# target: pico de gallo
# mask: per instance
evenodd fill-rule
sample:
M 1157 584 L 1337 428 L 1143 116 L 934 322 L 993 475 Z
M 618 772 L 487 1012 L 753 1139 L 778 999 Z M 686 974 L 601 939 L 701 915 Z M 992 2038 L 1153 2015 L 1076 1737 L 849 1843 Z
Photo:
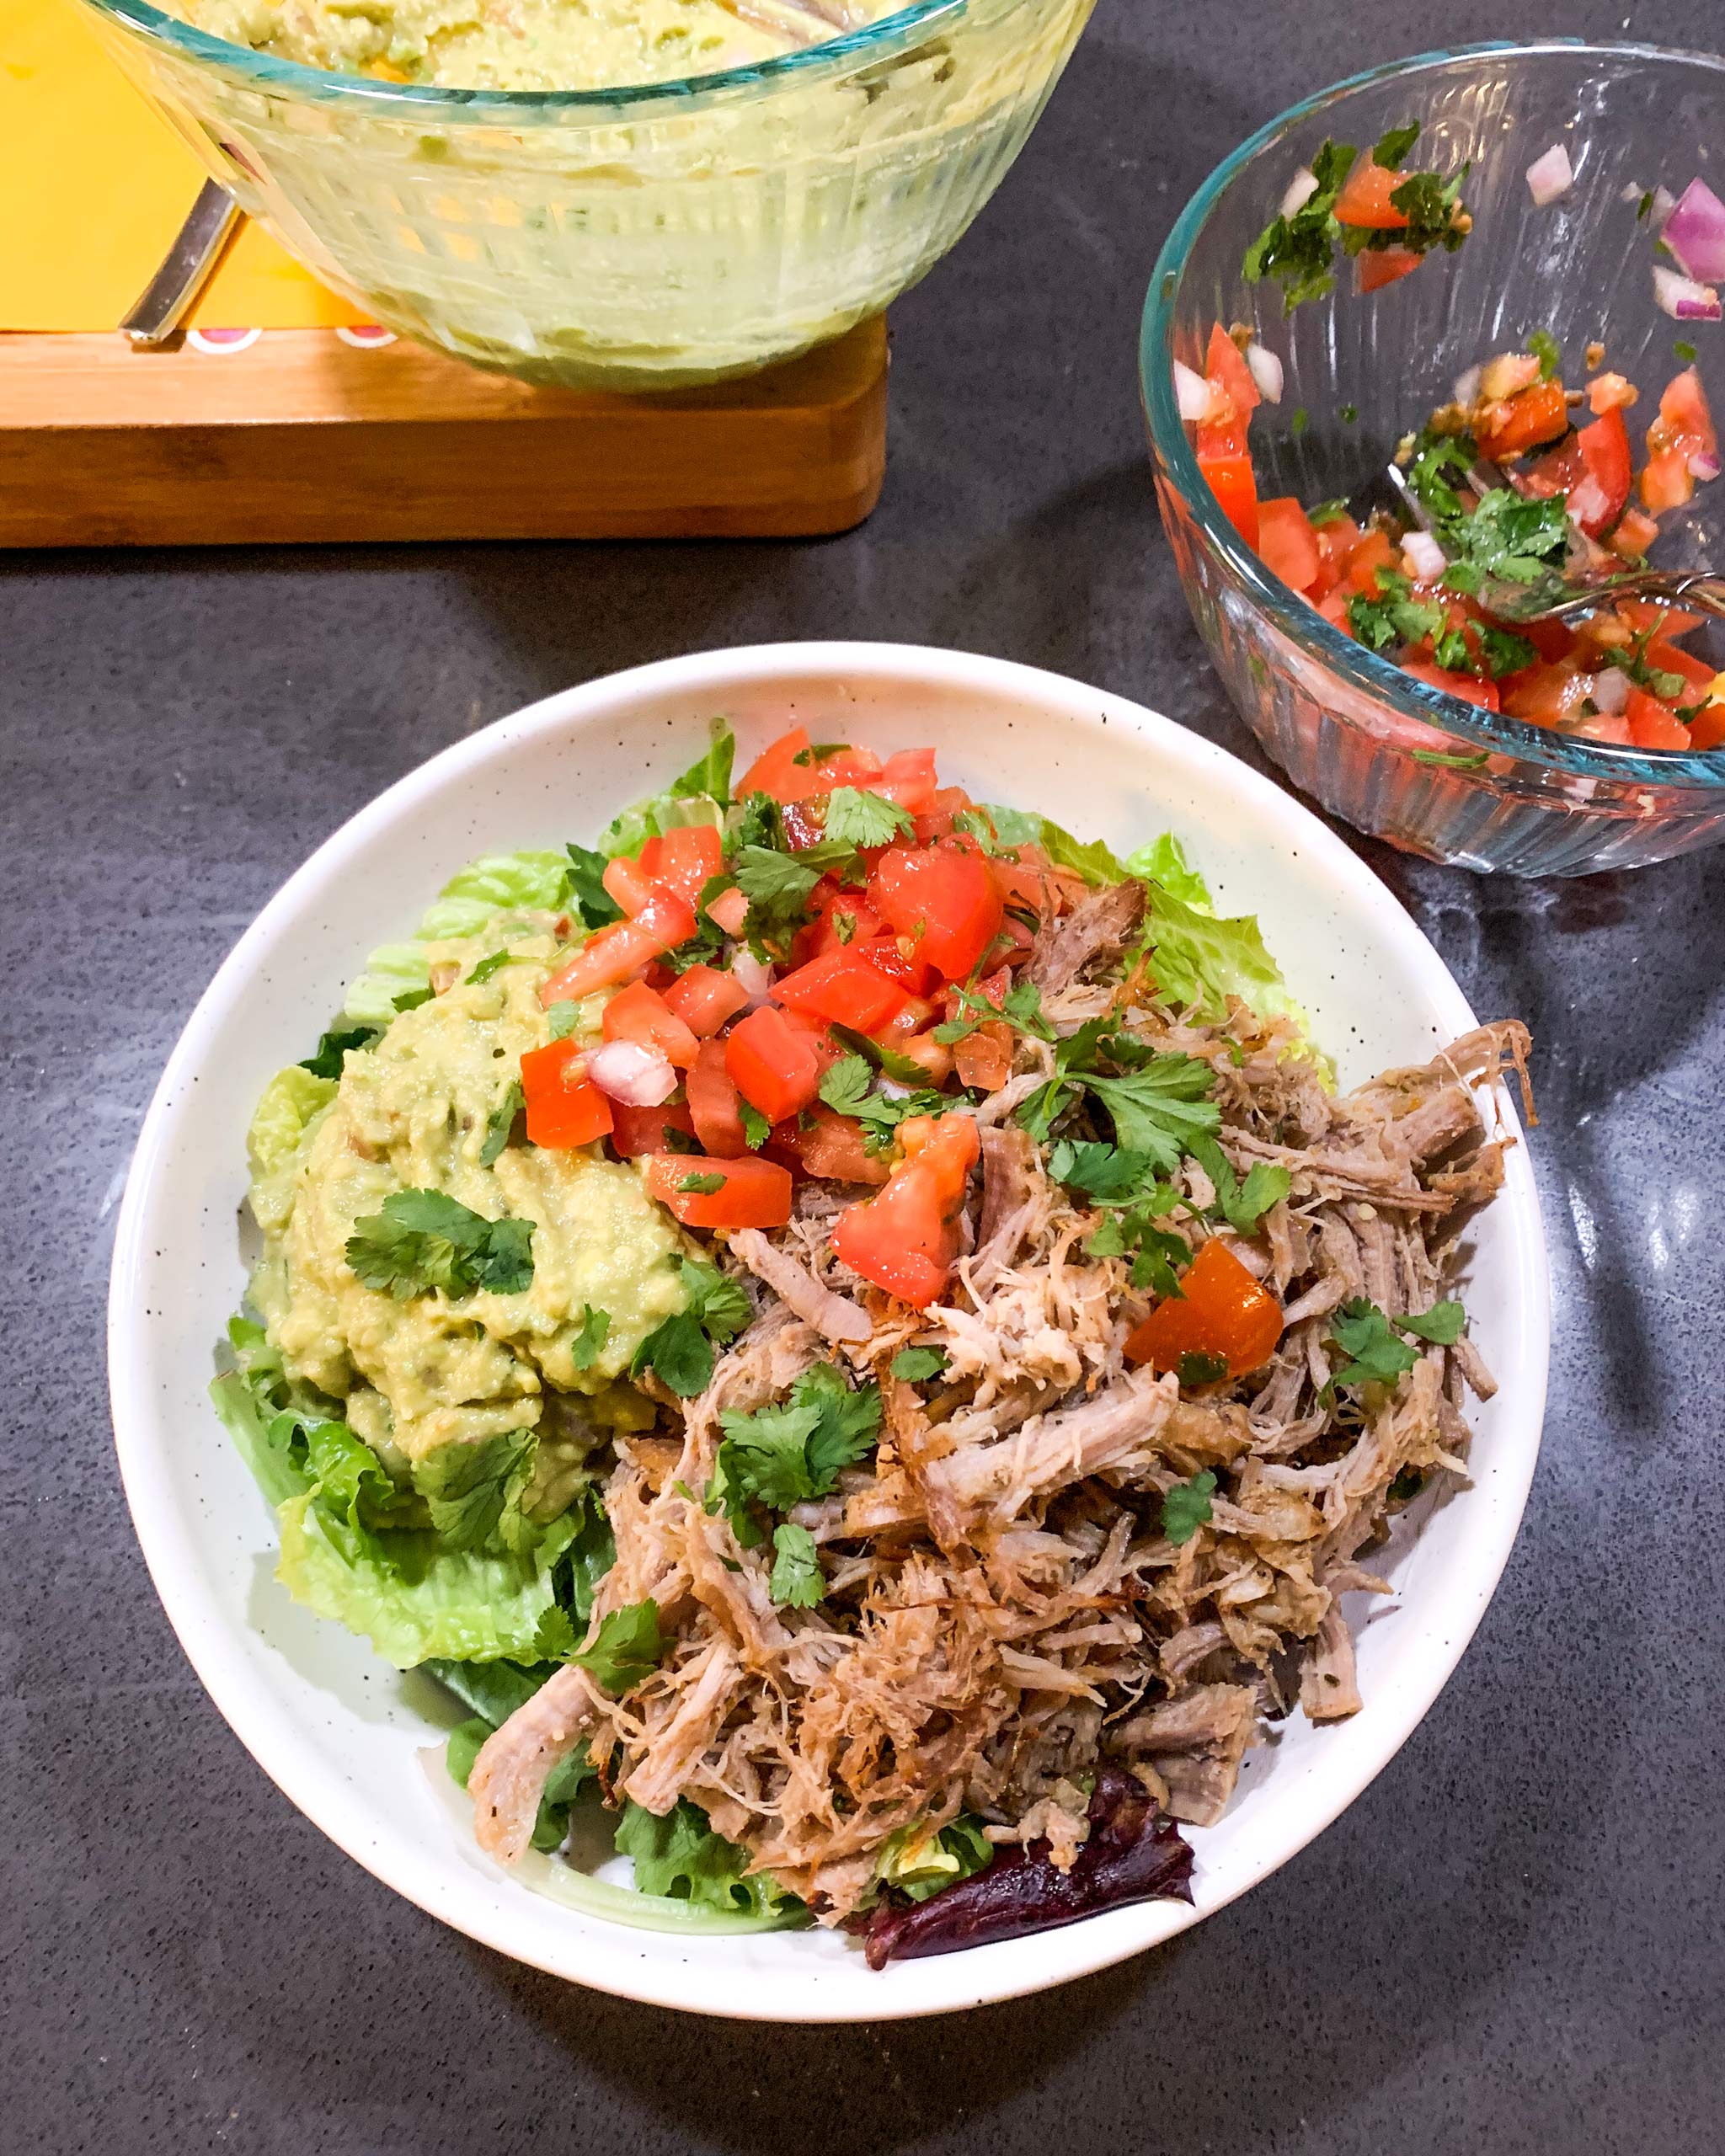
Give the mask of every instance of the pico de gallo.
M 1536 333 L 1527 350 L 1498 355 L 1458 382 L 1456 398 L 1399 447 L 1397 461 L 1429 526 L 1380 509 L 1359 522 L 1340 499 L 1308 505 L 1291 496 L 1260 498 L 1248 440 L 1263 366 L 1249 334 L 1215 325 L 1201 376 L 1183 369 L 1182 410 L 1193 420 L 1199 463 L 1225 515 L 1271 570 L 1338 628 L 1424 682 L 1475 705 L 1581 738 L 1648 750 L 1705 750 L 1725 745 L 1725 675 L 1683 646 L 1701 617 L 1682 609 L 1621 598 L 1573 622 L 1496 619 L 1481 597 L 1493 584 L 1541 585 L 1570 564 L 1591 569 L 1642 566 L 1664 516 L 1721 472 L 1715 423 L 1696 366 L 1685 364 L 1663 388 L 1637 456 L 1628 417 L 1640 392 L 1589 346 L 1584 387 L 1567 387 L 1555 339 Z M 1508 485 L 1482 490 L 1467 477 L 1479 458 L 1499 467 Z

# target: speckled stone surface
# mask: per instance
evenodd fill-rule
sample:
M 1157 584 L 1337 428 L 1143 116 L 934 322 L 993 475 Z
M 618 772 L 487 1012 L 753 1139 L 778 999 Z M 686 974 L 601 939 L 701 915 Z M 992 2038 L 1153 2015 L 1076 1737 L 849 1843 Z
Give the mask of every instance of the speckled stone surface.
M 0 1485 L 0 2149 L 144 2156 L 230 2148 L 298 2156 L 537 2151 L 1040 2152 L 1075 2148 L 1275 2156 L 1690 2156 L 1725 2144 L 1725 1903 L 1719 1865 L 1724 1311 L 1713 1203 L 1725 1179 L 1725 851 L 1626 877 L 1546 886 L 1477 881 L 1365 846 L 1486 1013 L 1523 1012 L 1537 1032 L 1543 1126 L 1535 1141 L 1556 1278 L 1557 1337 L 1546 1449 L 1519 1545 L 1475 1645 L 1426 1723 L 1365 1798 L 1284 1872 L 1166 1951 L 1051 1995 L 939 2023 L 810 2031 L 709 2024 L 608 2000 L 514 1967 L 400 1902 L 320 1838 L 252 1764 L 194 1682 L 154 1598 L 129 1530 L 108 1433 L 100 1321 L 112 1214 L 138 1120 L 167 1049 L 221 957 L 285 873 L 362 800 L 448 740 L 556 686 L 681 648 L 806 635 L 875 635 L 998 652 L 1106 683 L 1250 755 L 1188 625 L 1149 494 L 1131 366 L 1141 287 L 1171 216 L 1217 157 L 1292 97 L 1370 60 L 1510 27 L 1503 8 L 1456 0 L 1439 21 L 1405 0 L 1274 0 L 1244 13 L 1155 0 L 1106 0 L 1031 148 L 961 252 L 896 311 L 892 463 L 884 504 L 862 532 L 822 546 L 569 547 L 13 558 L 0 570 L 0 937 L 5 940 L 7 1433 Z M 1514 11 L 1515 29 L 1616 34 L 1623 6 L 1540 2 Z M 1701 44 L 1713 18 L 1699 0 L 1642 0 L 1637 35 Z

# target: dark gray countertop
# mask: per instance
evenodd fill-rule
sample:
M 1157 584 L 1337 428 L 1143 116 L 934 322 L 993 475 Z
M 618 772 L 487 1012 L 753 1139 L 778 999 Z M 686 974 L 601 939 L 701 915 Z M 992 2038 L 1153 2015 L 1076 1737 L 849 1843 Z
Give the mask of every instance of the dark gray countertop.
M 935 2023 L 827 2031 L 710 2024 L 612 2001 L 513 1967 L 400 1902 L 322 1838 L 253 1766 L 193 1680 L 148 1585 L 116 1484 L 99 1342 L 113 1205 L 156 1071 L 218 960 L 284 874 L 366 797 L 450 739 L 557 686 L 685 648 L 831 633 L 952 643 L 1038 662 L 1139 697 L 1249 756 L 1189 627 L 1149 495 L 1132 370 L 1137 309 L 1154 252 L 1183 199 L 1220 154 L 1293 97 L 1367 61 L 1509 26 L 1502 8 L 1456 0 L 1439 23 L 1405 0 L 1279 0 L 1232 12 L 1177 0 L 1107 0 L 1023 160 L 959 253 L 897 309 L 891 467 L 883 505 L 862 531 L 820 546 L 510 547 L 13 558 L 0 586 L 0 884 L 13 1318 L 0 1528 L 0 1813 L 7 1822 L 0 1944 L 0 2149 L 283 2152 L 788 2150 L 1025 2152 L 1071 2147 L 1291 2155 L 1687 2155 L 1725 2143 L 1718 1721 L 1710 1690 L 1722 1659 L 1722 1272 L 1706 1193 L 1725 1180 L 1719 1071 L 1725 1049 L 1725 851 L 1628 876 L 1545 885 L 1477 880 L 1365 847 L 1487 1015 L 1522 1012 L 1536 1029 L 1542 1128 L 1535 1142 L 1556 1278 L 1557 1334 L 1546 1447 L 1518 1550 L 1473 1647 L 1427 1721 L 1366 1796 L 1279 1876 L 1162 1952 L 1042 1998 Z M 1624 6 L 1537 0 L 1514 26 L 1615 35 Z M 1701 43 L 1712 13 L 1697 0 L 1642 0 L 1637 35 Z

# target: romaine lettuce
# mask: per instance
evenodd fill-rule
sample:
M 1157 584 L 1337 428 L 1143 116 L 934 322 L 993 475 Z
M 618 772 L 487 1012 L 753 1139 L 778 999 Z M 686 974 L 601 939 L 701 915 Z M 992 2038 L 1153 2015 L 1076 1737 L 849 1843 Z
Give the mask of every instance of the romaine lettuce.
M 617 1829 L 616 1847 L 633 1860 L 636 1889 L 642 1894 L 689 1902 L 729 1917 L 745 1915 L 764 1919 L 782 1919 L 796 1912 L 801 1905 L 766 1874 L 747 1875 L 748 1853 L 713 1830 L 704 1812 L 687 1800 L 681 1798 L 669 1813 L 660 1817 L 629 1801 Z
M 663 792 L 636 803 L 622 813 L 607 829 L 600 842 L 600 850 L 608 857 L 637 853 L 648 840 L 674 828 L 704 824 L 721 825 L 729 803 L 735 739 L 727 722 L 716 718 L 710 723 L 710 742 L 707 752 Z
M 558 912 L 565 904 L 569 892 L 570 862 L 563 852 L 530 849 L 481 856 L 456 873 L 427 910 L 412 941 L 382 946 L 373 951 L 347 993 L 343 1015 L 353 1022 L 387 1027 L 398 1014 L 398 999 L 430 988 L 430 969 L 425 943 L 476 935 L 495 918 L 526 912 Z

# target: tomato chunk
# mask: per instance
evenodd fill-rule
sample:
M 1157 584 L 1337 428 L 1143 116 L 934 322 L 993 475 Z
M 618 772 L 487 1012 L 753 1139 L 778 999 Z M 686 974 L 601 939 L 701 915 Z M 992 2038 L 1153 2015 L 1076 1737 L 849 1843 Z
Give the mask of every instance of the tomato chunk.
M 1240 415 L 1247 416 L 1260 403 L 1261 396 L 1245 358 L 1224 327 L 1219 322 L 1213 326 L 1205 356 L 1204 373 L 1213 387 L 1219 387 Z
M 612 1147 L 621 1158 L 633 1158 L 647 1154 L 674 1150 L 666 1131 L 676 1131 L 688 1139 L 692 1150 L 695 1126 L 688 1107 L 664 1104 L 639 1108 L 613 1099 L 610 1107 L 614 1125 L 610 1134 Z
M 1356 286 L 1360 294 L 1368 294 L 1394 283 L 1418 268 L 1424 257 L 1415 250 L 1394 245 L 1383 248 L 1366 251 L 1356 258 Z
M 1206 1240 L 1181 1280 L 1182 1294 L 1162 1300 L 1127 1339 L 1124 1352 L 1129 1360 L 1164 1371 L 1177 1369 L 1182 1356 L 1190 1353 L 1223 1358 L 1230 1377 L 1242 1376 L 1260 1367 L 1273 1353 L 1283 1329 L 1281 1306 L 1220 1240 Z
M 724 838 L 716 826 L 704 824 L 676 827 L 647 842 L 639 855 L 641 867 L 654 883 L 666 886 L 693 905 L 707 884 L 724 867 Z
M 726 1038 L 724 1051 L 726 1073 L 743 1098 L 775 1124 L 798 1113 L 816 1098 L 825 1060 L 814 1037 L 791 1026 L 784 1011 L 772 1005 L 763 1005 L 738 1023 Z
M 1687 750 L 1694 745 L 1690 729 L 1669 706 L 1640 688 L 1632 686 L 1625 712 L 1631 743 L 1639 749 Z
M 957 1256 L 960 1214 L 969 1171 L 980 1151 L 976 1124 L 969 1116 L 908 1118 L 898 1132 L 905 1155 L 877 1196 L 851 1206 L 836 1222 L 830 1235 L 832 1251 L 852 1272 L 916 1307 L 926 1307 L 943 1292 Z
M 750 1155 L 736 1158 L 715 1159 L 675 1153 L 658 1153 L 643 1156 L 643 1176 L 648 1192 L 686 1225 L 711 1230 L 771 1229 L 785 1225 L 790 1218 L 793 1183 L 789 1171 L 777 1163 Z
M 750 1150 L 740 1111 L 737 1087 L 728 1073 L 724 1043 L 716 1038 L 704 1041 L 686 1081 L 688 1104 L 697 1135 L 708 1155 L 737 1158 Z
M 756 759 L 735 785 L 734 792 L 740 801 L 753 792 L 764 792 L 782 803 L 804 798 L 814 792 L 828 790 L 829 784 L 814 768 L 807 729 L 798 726 L 777 739 Z
M 1632 451 L 1621 409 L 1615 407 L 1578 433 L 1576 438 L 1588 475 L 1599 490 L 1599 499 L 1585 503 L 1580 525 L 1590 537 L 1598 537 L 1616 522 L 1628 500 L 1632 481 Z
M 638 916 L 597 929 L 544 984 L 539 994 L 543 1006 L 563 999 L 578 999 L 596 989 L 622 982 L 643 970 L 654 958 L 677 947 L 696 932 L 694 909 L 674 893 L 656 888 Z
M 682 973 L 661 992 L 666 1008 L 699 1039 L 706 1039 L 716 1033 L 749 1001 L 748 992 L 733 975 L 699 962 Z
M 1423 659 L 1406 658 L 1401 662 L 1402 669 L 1417 679 L 1470 703 L 1496 712 L 1500 707 L 1499 695 L 1496 684 L 1465 673 L 1446 670 Z
M 862 952 L 840 947 L 812 960 L 776 983 L 772 993 L 782 1005 L 828 1021 L 840 1022 L 868 1034 L 890 1019 L 905 1001 L 906 991 L 876 969 Z
M 654 881 L 641 861 L 633 856 L 617 856 L 608 861 L 601 878 L 607 895 L 631 920 L 640 914 L 653 896 Z
M 1364 156 L 1355 161 L 1337 198 L 1333 213 L 1340 224 L 1375 230 L 1405 230 L 1409 221 L 1408 216 L 1392 203 L 1390 196 L 1403 182 L 1407 175 L 1385 168 Z
M 1258 508 L 1254 473 L 1250 456 L 1243 452 L 1206 453 L 1201 447 L 1198 458 L 1200 471 L 1210 485 L 1220 509 L 1247 545 L 1256 548 L 1258 539 Z
M 877 776 L 865 781 L 866 789 L 879 794 L 914 816 L 929 809 L 939 791 L 936 769 L 936 751 L 931 747 L 897 751 L 889 758 Z
M 1015 1040 L 1012 1027 L 1003 1021 L 985 1021 L 954 1046 L 953 1060 L 961 1083 L 967 1087 L 988 1093 L 998 1090 L 1011 1077 Z
M 889 1166 L 884 1156 L 867 1151 L 861 1124 L 854 1118 L 842 1116 L 824 1103 L 816 1102 L 805 1113 L 806 1128 L 796 1129 L 789 1139 L 806 1174 L 819 1178 L 880 1186 L 888 1181 Z
M 698 1038 L 685 1021 L 670 1011 L 663 996 L 639 980 L 620 990 L 606 1006 L 601 1020 L 601 1033 L 606 1040 L 628 1040 L 660 1052 L 675 1066 L 684 1070 L 693 1065 L 699 1049 Z
M 920 851 L 900 846 L 889 848 L 879 859 L 869 886 L 869 897 L 890 927 L 900 936 L 913 938 L 915 955 L 947 980 L 963 979 L 989 950 L 1001 930 L 1004 906 L 986 859 L 974 851 L 946 841 Z
M 1322 563 L 1316 536 L 1301 505 L 1293 496 L 1267 499 L 1258 504 L 1259 532 L 1258 549 L 1266 565 L 1295 590 L 1308 593 L 1319 580 Z
M 563 1149 L 586 1145 L 612 1133 L 613 1114 L 611 1102 L 586 1075 L 585 1053 L 576 1041 L 567 1038 L 524 1052 L 520 1063 L 527 1135 L 532 1145 L 548 1149 Z
M 1476 439 L 1482 456 L 1498 462 L 1557 438 L 1565 431 L 1568 423 L 1564 390 L 1561 382 L 1540 381 L 1508 398 L 1487 406 L 1481 415 Z

